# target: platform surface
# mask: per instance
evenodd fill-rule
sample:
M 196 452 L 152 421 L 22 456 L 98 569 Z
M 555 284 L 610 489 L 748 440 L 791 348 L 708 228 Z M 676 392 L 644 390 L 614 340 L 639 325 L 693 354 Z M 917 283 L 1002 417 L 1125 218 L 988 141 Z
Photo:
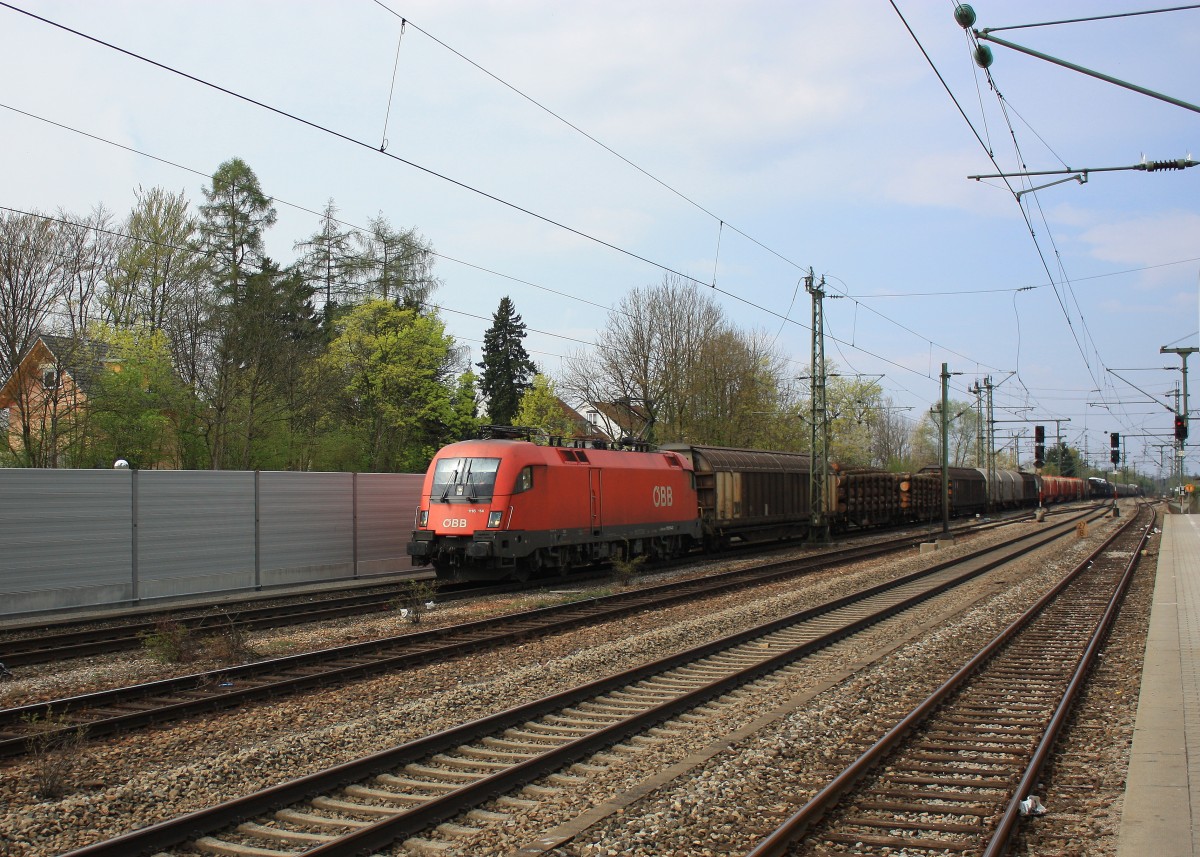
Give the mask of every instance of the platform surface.
M 1200 515 L 1167 515 L 1162 533 L 1148 638 L 1120 830 L 1118 857 L 1189 857 L 1200 854 Z

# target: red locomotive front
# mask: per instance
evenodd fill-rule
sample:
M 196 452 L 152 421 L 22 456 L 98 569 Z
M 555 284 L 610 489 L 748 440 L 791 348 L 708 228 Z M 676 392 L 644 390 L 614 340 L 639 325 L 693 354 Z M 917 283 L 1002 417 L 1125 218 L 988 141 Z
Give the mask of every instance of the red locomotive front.
M 524 578 L 540 568 L 562 569 L 613 558 L 678 556 L 699 539 L 700 529 L 694 479 L 690 462 L 671 451 L 635 451 L 587 446 L 539 446 L 523 440 L 475 440 L 452 444 L 440 450 L 427 471 L 415 530 L 407 548 L 415 566 L 432 564 L 442 578 L 476 579 L 513 576 Z

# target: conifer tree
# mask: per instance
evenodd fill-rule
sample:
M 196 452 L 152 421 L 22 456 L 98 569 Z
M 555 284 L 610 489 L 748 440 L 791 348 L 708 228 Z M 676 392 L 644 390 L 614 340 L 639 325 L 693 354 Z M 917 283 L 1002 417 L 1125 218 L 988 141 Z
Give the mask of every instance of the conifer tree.
M 493 324 L 484 334 L 482 361 L 476 364 L 482 371 L 478 388 L 487 399 L 488 420 L 495 425 L 510 425 L 518 410 L 522 396 L 530 387 L 537 370 L 521 342 L 526 337 L 526 326 L 510 298 L 505 295 L 493 317 Z

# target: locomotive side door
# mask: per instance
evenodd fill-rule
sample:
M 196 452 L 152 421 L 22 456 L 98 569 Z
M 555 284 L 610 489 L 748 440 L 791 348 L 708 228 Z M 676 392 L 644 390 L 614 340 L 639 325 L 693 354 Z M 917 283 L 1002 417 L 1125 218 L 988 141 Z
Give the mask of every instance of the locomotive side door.
M 589 468 L 589 508 L 590 526 L 592 535 L 600 535 L 602 524 L 602 471 L 598 468 Z

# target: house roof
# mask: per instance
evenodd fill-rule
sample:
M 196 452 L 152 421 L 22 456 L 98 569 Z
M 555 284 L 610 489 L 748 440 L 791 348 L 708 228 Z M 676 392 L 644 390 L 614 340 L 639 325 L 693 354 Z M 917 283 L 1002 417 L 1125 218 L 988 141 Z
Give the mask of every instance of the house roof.
M 48 356 L 59 370 L 69 375 L 76 386 L 86 393 L 110 358 L 110 348 L 107 343 L 46 333 L 41 333 L 23 354 L 17 368 L 0 387 L 0 403 L 10 403 L 15 397 L 15 391 L 11 389 L 17 377 L 31 371 L 30 361 L 35 359 L 42 361 Z

